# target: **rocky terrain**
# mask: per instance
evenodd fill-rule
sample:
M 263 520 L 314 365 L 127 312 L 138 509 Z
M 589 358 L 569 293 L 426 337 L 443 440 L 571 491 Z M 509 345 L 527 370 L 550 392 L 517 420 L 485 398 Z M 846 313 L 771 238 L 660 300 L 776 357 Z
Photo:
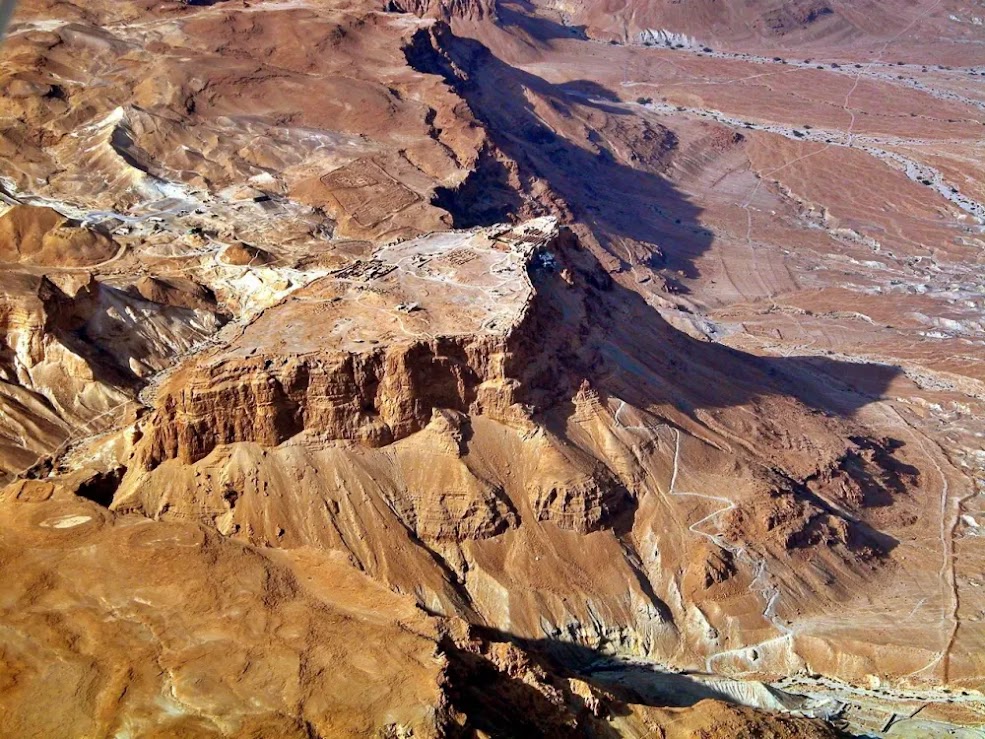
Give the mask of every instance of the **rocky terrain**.
M 985 185 L 985 10 L 969 2 L 597 2 L 249 0 L 21 0 L 0 52 L 0 470 L 0 737 L 596 736 L 687 737 L 979 736 L 985 724 L 985 426 Z

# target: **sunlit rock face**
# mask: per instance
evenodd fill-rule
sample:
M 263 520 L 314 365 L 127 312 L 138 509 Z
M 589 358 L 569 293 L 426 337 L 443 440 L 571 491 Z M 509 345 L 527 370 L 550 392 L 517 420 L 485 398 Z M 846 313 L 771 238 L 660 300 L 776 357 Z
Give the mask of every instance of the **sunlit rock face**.
M 748 736 L 925 735 L 976 730 L 985 720 L 981 579 L 983 363 L 981 130 L 985 120 L 983 24 L 964 3 L 710 2 L 78 2 L 23 0 L 1 50 L 0 90 L 0 557 L 10 574 L 0 602 L 0 706 L 11 736 Z

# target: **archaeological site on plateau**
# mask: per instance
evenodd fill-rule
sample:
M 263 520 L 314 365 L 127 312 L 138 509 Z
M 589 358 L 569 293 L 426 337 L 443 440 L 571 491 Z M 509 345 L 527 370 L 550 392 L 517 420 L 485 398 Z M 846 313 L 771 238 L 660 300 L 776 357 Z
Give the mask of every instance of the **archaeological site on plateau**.
M 985 0 L 0 0 L 0 739 L 985 739 Z

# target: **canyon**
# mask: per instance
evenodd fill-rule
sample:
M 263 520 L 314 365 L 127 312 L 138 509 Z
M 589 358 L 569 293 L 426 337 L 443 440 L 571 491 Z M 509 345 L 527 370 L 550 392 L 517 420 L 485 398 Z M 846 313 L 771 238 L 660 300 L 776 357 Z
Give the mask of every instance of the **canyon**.
M 985 724 L 985 276 L 985 9 L 959 0 L 695 3 L 619 0 L 351 0 L 21 0 L 0 51 L 0 563 L 0 736 L 158 737 L 515 736 L 691 737 L 979 736 Z

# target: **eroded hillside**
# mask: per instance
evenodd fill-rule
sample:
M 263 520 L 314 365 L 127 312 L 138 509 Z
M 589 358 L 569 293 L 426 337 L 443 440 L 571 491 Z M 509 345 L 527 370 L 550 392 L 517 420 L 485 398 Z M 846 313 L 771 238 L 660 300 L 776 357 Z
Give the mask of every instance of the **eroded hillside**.
M 24 2 L 2 50 L 0 262 L 5 289 L 0 321 L 0 560 L 9 576 L 0 613 L 0 697 L 11 736 L 692 736 L 836 736 L 842 729 L 895 736 L 974 730 L 984 722 L 981 566 L 983 365 L 981 136 L 985 95 L 973 67 L 950 67 L 956 37 L 977 50 L 974 23 L 934 47 L 949 17 L 931 6 L 873 29 L 847 4 L 761 4 L 744 33 L 728 35 L 714 5 L 686 16 L 654 2 L 643 15 L 603 4 L 246 2 Z M 890 40 L 914 56 L 884 73 Z

